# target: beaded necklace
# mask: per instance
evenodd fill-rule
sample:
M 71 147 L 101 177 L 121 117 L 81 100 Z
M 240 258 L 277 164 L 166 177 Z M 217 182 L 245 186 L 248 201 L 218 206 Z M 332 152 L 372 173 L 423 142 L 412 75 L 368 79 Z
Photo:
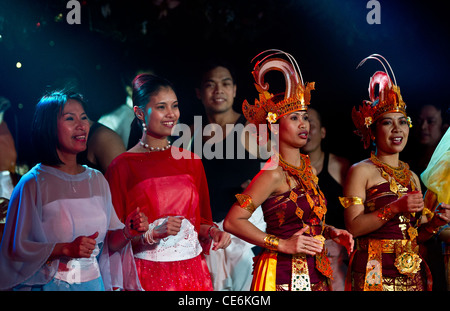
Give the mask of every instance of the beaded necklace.
M 143 142 L 141 138 L 139 141 L 139 142 L 141 146 L 145 149 L 149 150 L 150 151 L 164 151 L 170 148 L 171 145 L 169 141 L 167 141 L 168 144 L 166 146 L 162 147 L 153 147 L 149 146 L 149 144 Z
M 403 161 L 399 161 L 399 167 L 393 167 L 379 160 L 373 151 L 370 158 L 371 162 L 381 170 L 381 174 L 383 178 L 387 180 L 390 184 L 390 190 L 394 193 L 400 196 L 399 191 L 399 184 L 405 188 L 411 185 L 413 191 L 415 190 L 415 186 L 413 182 L 411 182 L 412 177 L 412 173 L 409 169 L 409 165 Z
M 327 210 L 323 193 L 317 188 L 318 182 L 318 177 L 313 174 L 311 164 L 308 156 L 301 155 L 300 167 L 296 167 L 288 163 L 283 159 L 281 155 L 278 155 L 279 159 L 279 166 L 285 171 L 296 177 L 298 182 L 302 187 L 305 191 L 305 195 L 308 202 L 311 208 L 321 221 Z M 290 194 L 289 198 L 296 203 L 298 195 L 292 190 Z M 319 202 L 315 203 L 309 194 L 312 189 L 314 195 L 318 196 Z M 298 206 L 296 213 L 299 218 L 302 218 L 303 213 Z

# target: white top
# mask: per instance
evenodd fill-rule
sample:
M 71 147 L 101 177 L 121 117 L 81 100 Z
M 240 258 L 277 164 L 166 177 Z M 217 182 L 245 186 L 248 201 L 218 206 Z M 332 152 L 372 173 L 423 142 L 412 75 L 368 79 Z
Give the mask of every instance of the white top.
M 139 289 L 140 285 L 138 280 L 131 249 L 131 243 L 118 252 L 109 252 L 106 233 L 110 230 L 122 229 L 124 225 L 119 220 L 112 205 L 109 186 L 103 175 L 97 170 L 84 166 L 85 170 L 81 174 L 71 175 L 49 166 L 38 164 L 22 177 L 12 194 L 8 210 L 5 229 L 0 250 L 0 289 L 8 289 L 20 284 L 29 286 L 48 283 L 54 276 L 62 280 L 89 281 L 101 275 L 106 289 L 125 286 L 124 281 L 131 282 L 127 289 Z M 100 233 L 96 239 L 98 247 L 103 243 L 103 249 L 97 262 L 95 255 L 88 259 L 82 260 L 59 259 L 47 261 L 56 243 L 64 243 L 71 242 L 80 235 L 89 236 L 96 232 Z M 121 272 L 125 269 L 130 271 L 128 275 L 137 277 L 124 280 Z

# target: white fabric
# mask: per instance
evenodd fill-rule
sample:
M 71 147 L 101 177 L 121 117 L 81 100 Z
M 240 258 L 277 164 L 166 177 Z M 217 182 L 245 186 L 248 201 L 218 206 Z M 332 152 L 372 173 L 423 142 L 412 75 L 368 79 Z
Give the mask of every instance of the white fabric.
M 198 256 L 202 252 L 202 248 L 199 242 L 197 233 L 193 225 L 188 220 L 184 218 L 181 224 L 181 228 L 177 235 L 173 236 L 173 235 L 167 237 L 154 244 L 142 244 L 134 247 L 134 256 L 137 258 L 151 261 L 164 262 L 170 262 L 190 259 Z M 168 217 L 158 219 L 153 223 L 155 227 L 161 225 Z
M 96 256 L 101 252 L 97 244 L 90 258 L 74 258 L 70 259 L 66 258 L 61 258 L 59 262 L 58 270 L 55 275 L 55 279 L 58 279 L 66 282 L 70 284 L 74 283 L 78 283 L 87 282 L 96 279 L 101 276 L 99 265 Z
M 116 132 L 122 139 L 127 148 L 131 128 L 131 124 L 135 117 L 132 100 L 131 97 L 127 96 L 126 103 L 120 106 L 113 111 L 100 117 L 98 122 L 108 127 Z
M 12 182 L 10 172 L 8 171 L 1 171 L 0 174 L 0 197 L 7 198 L 5 199 L 10 199 L 10 197 L 14 187 Z
M 28 286 L 46 284 L 54 277 L 60 266 L 60 259 L 47 261 L 56 243 L 72 242 L 76 238 L 81 235 L 89 236 L 98 231 L 97 243 L 105 242 L 98 263 L 106 290 L 110 290 L 114 287 L 130 289 L 141 289 L 137 275 L 130 243 L 118 252 L 109 252 L 106 234 L 108 230 L 122 229 L 124 225 L 119 221 L 112 205 L 110 191 L 107 181 L 99 171 L 84 166 L 85 171 L 76 175 L 67 174 L 55 168 L 44 165 L 38 164 L 22 177 L 12 194 L 9 206 L 4 233 L 0 249 L 0 289 L 9 289 L 20 284 Z M 124 273 L 128 279 L 123 278 Z
M 225 249 L 220 249 L 216 251 L 211 249 L 209 253 L 206 257 L 206 261 L 212 277 L 213 287 L 215 291 L 249 291 L 251 286 L 253 266 L 253 260 L 254 254 L 252 249 L 253 245 L 231 234 L 231 244 Z M 262 209 L 258 207 L 248 220 L 262 231 L 266 231 L 266 223 L 265 223 Z M 220 230 L 223 230 L 223 221 L 217 224 Z

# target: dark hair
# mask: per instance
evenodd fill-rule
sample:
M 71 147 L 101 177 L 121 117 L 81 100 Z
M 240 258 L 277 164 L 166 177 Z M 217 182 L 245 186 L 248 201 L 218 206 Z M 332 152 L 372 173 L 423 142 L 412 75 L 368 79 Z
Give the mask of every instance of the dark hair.
M 174 90 L 173 84 L 165 78 L 159 77 L 152 74 L 144 73 L 136 76 L 132 82 L 133 92 L 132 94 L 133 106 L 137 106 L 142 107 L 148 103 L 151 96 L 159 92 L 163 88 L 170 88 Z
M 227 69 L 229 71 L 233 81 L 233 84 L 237 85 L 236 80 L 236 75 L 234 67 L 231 63 L 223 59 L 219 58 L 210 58 L 200 63 L 202 64 L 198 67 L 197 80 L 197 84 L 200 88 L 204 78 L 205 74 L 214 69 L 218 67 L 223 67 Z
M 132 96 L 133 106 L 144 107 L 150 101 L 150 97 L 158 93 L 161 89 L 168 88 L 172 89 L 175 93 L 174 85 L 168 80 L 164 78 L 151 74 L 147 73 L 143 73 L 136 76 L 132 83 L 133 91 Z M 131 125 L 131 127 L 127 149 L 129 149 L 134 146 L 142 135 L 142 127 L 136 116 Z
M 63 164 L 57 153 L 58 142 L 57 129 L 57 118 L 62 112 L 66 103 L 70 99 L 77 100 L 83 107 L 86 111 L 86 104 L 81 94 L 62 90 L 60 91 L 53 91 L 43 96 L 38 103 L 36 107 L 32 124 L 31 139 L 32 144 L 36 153 L 37 161 L 47 165 L 56 165 Z

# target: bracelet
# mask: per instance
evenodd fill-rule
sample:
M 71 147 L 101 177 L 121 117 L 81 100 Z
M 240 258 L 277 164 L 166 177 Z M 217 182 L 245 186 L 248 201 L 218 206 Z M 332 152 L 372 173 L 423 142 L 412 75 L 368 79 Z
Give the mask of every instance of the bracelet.
M 389 204 L 388 205 L 381 207 L 378 212 L 377 216 L 383 220 L 387 221 L 394 217 L 395 215 L 392 211 Z
M 269 234 L 268 233 L 264 239 L 264 247 L 270 250 L 275 250 L 275 252 L 278 248 L 279 240 L 279 238 L 274 235 Z
M 358 204 L 363 205 L 363 201 L 362 198 L 356 197 L 339 197 L 339 200 L 341 204 L 344 208 L 347 208 L 353 205 L 357 205 Z
M 155 227 L 156 227 L 155 223 L 151 223 L 153 224 L 149 224 L 149 228 L 148 229 L 144 234 L 142 237 L 143 237 L 143 241 L 150 245 L 157 243 L 161 240 L 159 239 L 155 239 L 153 236 L 153 232 Z
M 212 234 L 211 236 L 211 231 L 213 228 L 217 228 L 218 229 L 216 225 L 214 224 L 210 226 L 207 232 L 209 237 L 212 239 L 213 239 Z
M 239 203 L 240 207 L 246 210 L 251 213 L 253 213 L 256 209 L 251 197 L 249 195 L 245 194 L 236 194 L 235 196 L 237 199 Z
M 123 227 L 122 232 L 124 236 L 127 241 L 131 241 L 133 237 L 128 237 L 126 233 L 125 232 L 125 228 L 127 227 Z
M 432 227 L 428 225 L 425 225 L 424 228 L 424 230 L 433 235 L 434 235 L 439 232 L 440 227 L 434 227 L 434 229 L 432 229 Z

